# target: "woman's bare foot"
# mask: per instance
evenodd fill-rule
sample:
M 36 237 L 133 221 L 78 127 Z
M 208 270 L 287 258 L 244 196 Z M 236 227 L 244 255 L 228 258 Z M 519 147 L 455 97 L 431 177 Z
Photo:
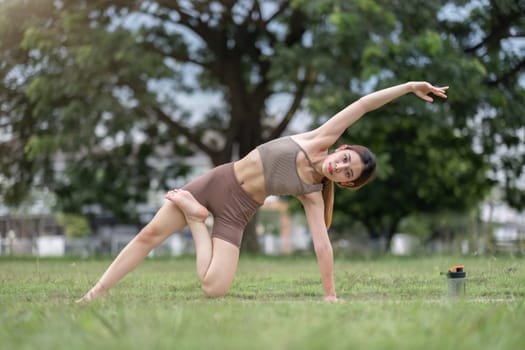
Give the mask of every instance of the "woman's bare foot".
M 208 210 L 203 206 L 195 199 L 191 193 L 185 190 L 176 189 L 171 191 L 166 194 L 165 198 L 170 201 L 177 205 L 184 213 L 188 221 L 203 221 L 207 218 L 208 214 Z

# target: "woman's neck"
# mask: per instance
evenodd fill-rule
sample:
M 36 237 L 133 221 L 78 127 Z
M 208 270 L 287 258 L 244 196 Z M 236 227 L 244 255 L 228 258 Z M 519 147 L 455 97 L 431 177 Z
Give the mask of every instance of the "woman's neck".
M 298 161 L 298 171 L 300 176 L 305 183 L 314 184 L 321 183 L 324 177 L 321 170 L 322 163 L 324 159 L 318 160 L 312 159 L 312 157 L 307 157 L 304 153 L 300 153 L 301 155 Z

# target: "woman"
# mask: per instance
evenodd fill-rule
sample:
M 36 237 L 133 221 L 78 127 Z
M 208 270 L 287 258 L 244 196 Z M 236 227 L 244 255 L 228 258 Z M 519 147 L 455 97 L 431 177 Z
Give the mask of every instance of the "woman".
M 121 252 L 93 288 L 78 301 L 89 301 L 102 295 L 133 269 L 156 247 L 172 234 L 187 226 L 191 229 L 196 249 L 196 266 L 204 293 L 213 297 L 223 296 L 231 285 L 237 268 L 240 244 L 244 227 L 268 195 L 295 195 L 303 205 L 320 270 L 326 302 L 337 301 L 333 273 L 333 253 L 327 230 L 330 225 L 333 201 L 333 182 L 344 187 L 356 189 L 366 184 L 373 176 L 375 169 L 375 159 L 372 153 L 362 146 L 342 146 L 332 153 L 328 152 L 345 130 L 365 114 L 380 107 L 401 96 L 411 92 L 426 101 L 433 102 L 432 94 L 445 99 L 447 87 L 436 87 L 426 82 L 410 82 L 371 93 L 351 104 L 314 130 L 271 141 L 258 147 L 240 160 L 217 167 L 180 189 L 171 191 L 166 194 L 167 201 L 160 209 L 155 216 Z M 211 237 L 204 222 L 210 212 L 214 215 L 214 225 Z

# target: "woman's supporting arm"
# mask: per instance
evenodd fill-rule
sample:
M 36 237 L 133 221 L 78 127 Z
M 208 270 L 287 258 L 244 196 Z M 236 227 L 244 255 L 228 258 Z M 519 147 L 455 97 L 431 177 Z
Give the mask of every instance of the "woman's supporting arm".
M 325 301 L 330 302 L 337 301 L 334 278 L 334 271 L 333 250 L 331 244 L 324 221 L 324 203 L 320 192 L 308 194 L 300 196 L 299 199 L 303 205 L 310 230 L 319 267 L 323 286 L 325 294 Z

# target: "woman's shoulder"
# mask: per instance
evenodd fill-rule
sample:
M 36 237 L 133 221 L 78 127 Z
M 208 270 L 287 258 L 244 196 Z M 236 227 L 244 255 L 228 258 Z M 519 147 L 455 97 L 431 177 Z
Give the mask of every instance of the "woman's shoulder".
M 310 154 L 311 153 L 315 153 L 324 152 L 331 146 L 332 146 L 331 142 L 327 138 L 316 132 L 316 130 L 312 130 L 304 133 L 296 134 L 291 137 L 300 147 Z

